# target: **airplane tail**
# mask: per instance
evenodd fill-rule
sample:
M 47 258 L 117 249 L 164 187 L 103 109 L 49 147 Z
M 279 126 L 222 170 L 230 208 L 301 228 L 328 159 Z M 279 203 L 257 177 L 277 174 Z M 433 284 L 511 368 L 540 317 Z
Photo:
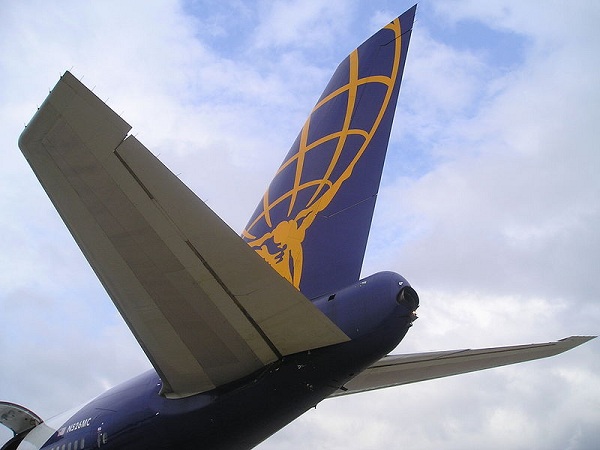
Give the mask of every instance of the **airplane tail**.
M 363 43 L 340 64 L 311 113 L 242 234 L 245 241 L 308 298 L 314 298 L 334 291 L 358 280 L 360 273 L 389 138 L 416 9 L 415 5 Z

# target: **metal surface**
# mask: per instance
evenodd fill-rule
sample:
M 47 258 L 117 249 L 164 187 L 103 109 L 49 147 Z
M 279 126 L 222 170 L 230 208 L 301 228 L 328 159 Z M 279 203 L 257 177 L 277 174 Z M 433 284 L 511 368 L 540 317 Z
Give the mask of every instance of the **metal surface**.
M 347 337 L 300 293 L 276 273 L 175 176 L 133 137 L 125 137 L 129 126 L 70 74 L 66 72 L 22 135 L 19 145 L 55 206 L 134 334 L 165 382 L 165 394 L 183 396 L 209 390 L 247 375 L 284 355 L 347 341 Z

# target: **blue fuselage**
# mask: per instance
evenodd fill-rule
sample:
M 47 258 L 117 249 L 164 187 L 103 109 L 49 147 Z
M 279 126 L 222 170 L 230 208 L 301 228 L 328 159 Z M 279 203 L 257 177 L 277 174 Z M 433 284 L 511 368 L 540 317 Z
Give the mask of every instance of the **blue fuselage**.
M 402 300 L 400 291 L 410 285 L 402 276 L 389 272 L 381 272 L 335 293 L 315 300 L 314 304 L 352 339 L 348 342 L 287 356 L 242 379 L 211 391 L 180 399 L 169 399 L 160 395 L 161 381 L 155 371 L 151 370 L 104 393 L 86 405 L 57 428 L 41 448 L 61 450 L 63 444 L 72 444 L 71 449 L 104 448 L 151 449 L 252 448 L 342 387 L 346 382 L 391 351 L 401 341 L 411 324 L 415 305 Z

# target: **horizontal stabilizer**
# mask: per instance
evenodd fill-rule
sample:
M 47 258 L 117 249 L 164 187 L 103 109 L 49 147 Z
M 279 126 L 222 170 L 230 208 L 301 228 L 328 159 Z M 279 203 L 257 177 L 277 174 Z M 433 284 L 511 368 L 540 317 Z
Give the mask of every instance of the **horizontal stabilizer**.
M 351 394 L 406 384 L 449 376 L 543 358 L 556 355 L 571 349 L 595 338 L 595 336 L 572 336 L 555 342 L 469 350 L 457 350 L 399 355 L 389 355 L 376 362 L 345 385 L 343 390 L 336 391 L 331 397 Z
M 183 396 L 205 391 L 241 378 L 286 355 L 346 341 L 348 337 L 297 290 L 281 277 L 211 210 L 134 137 L 127 135 L 131 127 L 67 71 L 55 87 L 21 136 L 18 144 L 42 185 L 115 304 L 163 380 L 163 392 L 168 395 Z

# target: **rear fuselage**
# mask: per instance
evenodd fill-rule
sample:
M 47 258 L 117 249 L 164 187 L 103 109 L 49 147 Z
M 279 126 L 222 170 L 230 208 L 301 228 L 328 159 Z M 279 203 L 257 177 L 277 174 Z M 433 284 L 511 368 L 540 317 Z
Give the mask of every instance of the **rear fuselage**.
M 252 448 L 343 386 L 346 382 L 391 351 L 404 337 L 414 317 L 415 304 L 404 300 L 400 294 L 403 288 L 411 289 L 405 278 L 390 272 L 383 272 L 367 278 L 335 293 L 315 300 L 314 304 L 352 339 L 348 342 L 288 356 L 240 380 L 214 390 L 179 399 L 169 399 L 160 395 L 161 381 L 155 371 L 151 370 L 100 395 L 62 423 L 37 427 L 26 438 L 34 447 L 24 442 L 20 448 L 62 449 L 65 443 L 65 449 L 110 448 L 145 449 Z

